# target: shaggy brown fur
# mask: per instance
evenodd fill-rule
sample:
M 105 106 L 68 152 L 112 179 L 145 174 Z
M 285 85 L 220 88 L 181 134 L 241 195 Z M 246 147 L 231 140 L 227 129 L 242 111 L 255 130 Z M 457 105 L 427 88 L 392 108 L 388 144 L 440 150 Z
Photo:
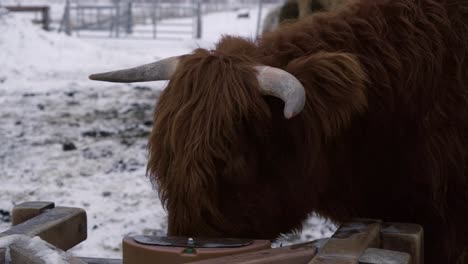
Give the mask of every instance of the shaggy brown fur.
M 360 0 L 338 11 L 318 14 L 264 36 L 256 42 L 226 36 L 213 51 L 199 49 L 184 57 L 177 71 L 159 100 L 154 117 L 154 128 L 149 140 L 150 149 L 149 172 L 169 212 L 169 234 L 175 235 L 272 238 L 300 227 L 302 221 L 313 211 L 339 222 L 354 217 L 378 218 L 387 221 L 414 222 L 424 225 L 426 242 L 426 263 L 468 263 L 460 257 L 468 244 L 468 0 Z M 283 104 L 280 100 L 260 94 L 252 66 L 261 64 L 282 68 L 296 76 L 305 87 L 307 98 L 304 110 L 297 117 L 287 120 L 282 116 Z
M 271 10 L 264 19 L 263 24 L 262 34 L 273 31 L 278 28 L 280 24 L 287 23 L 291 23 L 303 18 L 309 15 L 319 12 L 323 11 L 332 10 L 341 7 L 348 0 L 289 0 L 283 5 L 278 7 Z

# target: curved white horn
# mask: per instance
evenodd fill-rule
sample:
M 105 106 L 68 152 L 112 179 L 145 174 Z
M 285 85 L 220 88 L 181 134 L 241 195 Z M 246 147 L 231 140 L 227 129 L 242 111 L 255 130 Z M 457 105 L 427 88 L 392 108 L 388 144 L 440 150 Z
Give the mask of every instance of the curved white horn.
M 295 76 L 281 69 L 267 66 L 255 66 L 255 68 L 258 72 L 257 78 L 259 82 L 261 91 L 264 94 L 276 97 L 284 101 L 285 103 L 284 112 L 284 116 L 288 119 L 298 114 L 303 110 L 305 103 L 305 90 L 303 86 Z
M 155 81 L 162 80 L 169 80 L 175 71 L 177 67 L 179 61 L 179 57 L 171 57 L 155 62 L 128 69 L 95 74 L 90 75 L 89 78 L 92 80 L 96 80 L 103 81 L 124 83 L 139 82 Z

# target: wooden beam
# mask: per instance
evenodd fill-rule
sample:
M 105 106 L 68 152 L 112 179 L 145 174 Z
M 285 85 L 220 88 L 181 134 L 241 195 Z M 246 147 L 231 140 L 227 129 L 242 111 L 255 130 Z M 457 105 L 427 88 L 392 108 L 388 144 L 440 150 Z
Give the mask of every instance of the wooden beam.
M 35 217 L 17 225 L 6 231 L 0 233 L 0 237 L 9 235 L 18 234 L 32 237 L 37 236 L 57 247 L 63 250 L 67 250 L 87 239 L 87 222 L 86 213 L 83 209 L 67 207 L 56 207 L 45 212 Z
M 56 263 L 53 261 L 61 260 L 65 263 L 70 264 L 87 264 L 87 263 L 67 253 L 44 241 L 38 238 L 34 238 L 24 237 L 25 238 L 20 238 L 15 241 L 9 246 L 11 259 L 11 264 L 45 264 Z
M 3 7 L 12 12 L 40 12 L 42 16 L 42 20 L 40 21 L 43 25 L 43 29 L 45 30 L 49 30 L 50 26 L 50 7 L 48 6 L 5 6 Z
M 14 226 L 24 222 L 30 219 L 39 215 L 49 209 L 55 208 L 55 204 L 52 202 L 35 201 L 33 202 L 25 202 L 17 205 L 13 208 L 12 215 L 12 225 Z
M 380 235 L 381 223 L 379 220 L 365 219 L 357 219 L 354 221 L 348 222 L 341 225 L 328 241 L 320 250 L 316 257 L 307 264 L 357 264 L 360 256 L 364 253 L 367 248 L 372 247 L 378 248 L 380 245 Z

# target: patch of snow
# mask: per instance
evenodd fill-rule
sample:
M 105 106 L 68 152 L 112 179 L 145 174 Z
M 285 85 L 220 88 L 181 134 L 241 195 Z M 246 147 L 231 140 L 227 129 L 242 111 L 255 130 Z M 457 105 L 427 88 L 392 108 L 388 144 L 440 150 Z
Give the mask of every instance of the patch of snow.
M 120 50 L 107 49 L 81 39 L 78 39 L 61 34 L 39 30 L 37 26 L 30 23 L 29 19 L 9 13 L 0 20 L 0 56 L 4 62 L 0 71 L 0 89 L 4 91 L 8 89 L 25 90 L 30 92 L 50 90 L 51 86 L 65 87 L 68 82 L 87 82 L 87 85 L 92 86 L 91 81 L 87 80 L 88 73 L 116 67 L 128 67 L 146 62 L 161 57 L 148 55 L 149 50 L 145 49 L 147 57 L 140 56 Z M 41 82 L 45 85 L 37 85 Z
M 70 254 L 65 252 L 59 252 L 50 247 L 48 244 L 39 237 L 33 237 L 33 238 L 23 235 L 7 235 L 9 236 L 0 237 L 0 248 L 7 248 L 6 257 L 7 262 L 11 261 L 11 259 L 9 251 L 9 247 L 13 245 L 17 245 L 23 248 L 27 248 L 29 252 L 37 258 L 37 260 L 41 260 L 45 263 L 50 264 L 65 264 L 70 263 L 66 260 L 70 257 Z
M 38 259 L 42 260 L 46 263 L 55 264 L 66 264 L 68 263 L 67 258 L 65 254 L 61 254 L 58 252 L 52 249 L 46 244 L 45 244 L 43 240 L 38 237 L 35 237 L 24 241 L 24 247 L 27 248 L 33 252 L 34 256 Z

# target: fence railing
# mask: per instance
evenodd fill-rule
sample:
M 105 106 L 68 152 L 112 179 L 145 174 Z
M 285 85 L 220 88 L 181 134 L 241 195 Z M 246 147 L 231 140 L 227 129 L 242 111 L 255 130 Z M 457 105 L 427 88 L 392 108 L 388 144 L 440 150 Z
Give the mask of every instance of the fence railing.
M 41 20 L 33 20 L 34 23 L 39 23 L 43 25 L 43 29 L 45 30 L 49 30 L 50 28 L 50 21 L 51 23 L 50 16 L 50 7 L 48 6 L 2 6 L 5 8 L 9 11 L 12 12 L 25 12 L 40 13 L 41 15 Z
M 201 24 L 202 6 L 200 3 L 184 4 L 173 4 L 154 2 L 128 2 L 124 4 L 98 5 L 85 5 L 72 3 L 67 1 L 64 12 L 59 31 L 63 31 L 70 35 L 84 36 L 89 35 L 121 38 L 119 37 L 153 38 L 201 38 Z
M 12 228 L 0 233 L 0 263 L 5 263 L 6 252 L 10 253 L 11 264 L 45 264 L 44 256 L 60 256 L 61 263 L 80 264 L 150 264 L 154 263 L 233 264 L 282 264 L 286 263 L 309 264 L 365 263 L 370 264 L 395 263 L 402 264 L 424 264 L 424 231 L 420 225 L 408 223 L 389 223 L 374 219 L 356 219 L 343 223 L 331 237 L 300 244 L 271 249 L 269 240 L 224 239 L 220 238 L 215 239 L 147 236 L 129 235 L 122 240 L 123 259 L 104 259 L 78 258 L 65 251 L 85 240 L 87 236 L 87 218 L 84 209 L 68 207 L 55 207 L 55 203 L 34 201 L 16 205 L 12 213 Z
M 209 13 L 229 10 L 231 11 L 246 8 L 259 7 L 257 30 L 257 36 L 260 27 L 262 14 L 262 3 L 282 2 L 286 0 L 267 0 L 233 1 L 213 0 L 209 2 L 198 0 L 177 1 L 155 0 L 110 0 L 106 1 L 96 0 L 65 0 L 66 3 L 61 18 L 56 16 L 51 19 L 51 8 L 47 6 L 19 6 L 0 4 L 13 12 L 29 12 L 36 13 L 33 23 L 42 23 L 44 29 L 49 30 L 56 28 L 59 22 L 59 32 L 64 32 L 69 35 L 120 38 L 196 38 L 202 38 L 202 15 Z M 40 20 L 37 15 L 41 15 Z

